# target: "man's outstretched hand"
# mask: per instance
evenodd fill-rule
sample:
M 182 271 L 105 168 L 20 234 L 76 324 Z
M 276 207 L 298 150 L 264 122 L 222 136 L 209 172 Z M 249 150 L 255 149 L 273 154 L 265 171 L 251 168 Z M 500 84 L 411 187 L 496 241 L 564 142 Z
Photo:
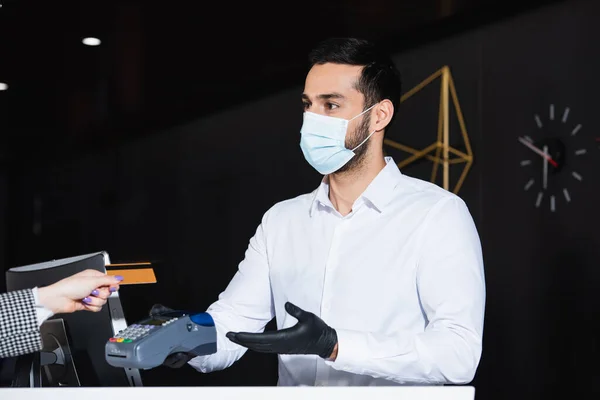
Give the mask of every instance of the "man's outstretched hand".
M 285 307 L 286 311 L 298 320 L 297 324 L 289 328 L 271 332 L 258 333 L 232 332 L 228 332 L 226 335 L 232 342 L 258 352 L 285 354 L 314 354 L 326 359 L 331 357 L 337 344 L 337 335 L 335 330 L 329 326 L 313 313 L 307 312 L 301 309 L 290 302 L 286 302 Z

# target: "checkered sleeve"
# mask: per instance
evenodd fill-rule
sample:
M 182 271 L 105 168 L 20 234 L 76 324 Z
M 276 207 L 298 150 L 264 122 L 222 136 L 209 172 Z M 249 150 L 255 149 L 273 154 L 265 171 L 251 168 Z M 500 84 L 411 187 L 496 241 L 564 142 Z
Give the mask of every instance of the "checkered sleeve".
M 0 358 L 12 357 L 41 350 L 41 341 L 39 327 L 36 312 L 35 301 L 33 293 L 31 289 L 27 289 L 0 294 Z

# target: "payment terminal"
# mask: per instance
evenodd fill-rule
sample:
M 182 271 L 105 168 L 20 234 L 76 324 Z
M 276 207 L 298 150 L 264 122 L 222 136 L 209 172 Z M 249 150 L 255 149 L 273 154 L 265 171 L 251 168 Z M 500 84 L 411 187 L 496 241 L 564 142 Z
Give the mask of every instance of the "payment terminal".
M 153 313 L 150 317 L 129 326 L 124 330 L 118 333 L 106 343 L 105 352 L 107 363 L 115 367 L 145 369 L 150 369 L 161 365 L 170 354 L 181 352 L 194 354 L 198 356 L 215 353 L 217 349 L 215 324 L 211 316 L 206 312 L 192 314 L 185 312 L 163 308 L 168 311 Z

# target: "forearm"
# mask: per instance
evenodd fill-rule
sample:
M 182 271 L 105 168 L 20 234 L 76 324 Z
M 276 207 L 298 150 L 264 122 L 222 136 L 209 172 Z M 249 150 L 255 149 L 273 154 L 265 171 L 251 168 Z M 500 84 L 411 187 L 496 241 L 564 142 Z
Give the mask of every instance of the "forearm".
M 0 358 L 12 357 L 41 350 L 41 340 L 40 336 L 38 318 L 36 314 L 35 299 L 32 290 L 23 290 L 0 294 Z
M 421 334 L 398 334 L 391 336 L 380 334 L 337 329 L 338 340 L 337 353 L 334 361 L 325 361 L 334 368 L 353 373 L 391 380 L 400 383 L 455 384 L 465 384 L 472 380 L 479 362 L 481 351 L 481 336 L 471 330 L 448 328 L 430 329 Z

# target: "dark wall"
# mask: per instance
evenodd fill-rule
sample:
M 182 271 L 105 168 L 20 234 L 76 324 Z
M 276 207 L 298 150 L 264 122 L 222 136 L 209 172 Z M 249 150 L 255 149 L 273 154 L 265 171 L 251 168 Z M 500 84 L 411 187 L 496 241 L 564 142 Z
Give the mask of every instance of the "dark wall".
M 600 238 L 598 223 L 600 152 L 595 141 L 599 131 L 594 112 L 600 62 L 594 55 L 599 30 L 593 17 L 600 14 L 600 3 L 581 1 L 553 7 L 395 57 L 408 89 L 444 65 L 450 65 L 476 160 L 460 193 L 471 209 L 483 242 L 488 293 L 482 363 L 474 382 L 480 399 L 539 398 L 564 390 L 598 392 L 592 383 L 600 372 L 594 361 L 597 354 L 596 296 Z M 124 287 L 120 293 L 129 321 L 143 317 L 154 303 L 204 310 L 228 284 L 263 213 L 276 202 L 314 189 L 320 177 L 305 163 L 298 145 L 301 114 L 301 81 L 297 88 L 85 159 L 61 162 L 44 169 L 12 171 L 10 180 L 8 267 L 106 249 L 114 261 L 153 260 L 159 282 L 154 286 Z M 175 371 L 160 369 L 144 372 L 146 385 L 268 385 L 276 383 L 276 358 L 250 352 L 228 371 L 202 375 L 188 368 Z M 439 85 L 431 86 L 403 104 L 397 126 L 389 134 L 389 138 L 420 148 L 435 140 Z M 540 209 L 535 206 L 542 171 L 540 159 L 516 140 L 526 134 L 536 140 L 559 136 L 568 151 L 563 169 L 551 178 Z M 429 164 L 423 162 L 406 168 L 403 173 L 429 179 Z M 457 122 L 452 120 L 452 144 L 461 149 Z M 556 194 L 556 212 L 550 212 L 549 195 Z M 555 121 L 549 121 L 549 104 L 555 104 Z M 561 120 L 565 107 L 571 108 L 566 124 Z M 585 156 L 574 156 L 575 149 L 587 148 Z M 537 128 L 534 113 L 543 120 L 543 129 Z M 581 183 L 571 176 L 572 169 L 583 176 Z M 525 192 L 524 185 L 533 177 L 536 183 Z M 567 188 L 572 202 L 566 202 L 562 189 Z M 399 161 L 405 155 L 387 149 Z M 572 136 L 572 129 L 581 122 L 582 129 Z M 528 167 L 519 166 L 524 159 L 533 161 Z
M 600 135 L 597 113 L 600 60 L 597 56 L 597 40 L 600 35 L 597 17 L 600 13 L 600 2 L 591 1 L 575 3 L 527 18 L 520 18 L 491 30 L 481 37 L 485 43 L 483 62 L 483 127 L 486 137 L 484 148 L 484 201 L 490 204 L 486 217 L 484 236 L 487 247 L 489 277 L 494 280 L 495 307 L 490 310 L 490 328 L 498 332 L 488 337 L 489 349 L 496 343 L 495 351 L 512 381 L 525 396 L 593 392 L 597 396 L 600 392 L 598 386 L 592 384 L 600 375 L 598 364 L 598 313 L 600 302 L 594 293 L 600 286 L 600 233 L 597 228 L 600 222 L 600 149 L 595 141 Z M 515 139 L 521 135 L 530 135 L 533 139 L 560 137 L 566 147 L 562 170 L 551 177 L 539 209 L 535 207 L 542 177 L 541 162 L 529 167 L 520 167 L 519 161 L 536 157 Z M 483 366 L 490 382 L 497 361 L 490 357 Z M 549 195 L 556 195 L 556 211 L 551 213 Z M 533 177 L 537 183 L 529 190 L 524 191 L 524 186 Z M 577 149 L 587 149 L 587 154 L 580 156 L 574 154 Z M 535 122 L 534 114 L 538 114 L 542 123 L 541 129 Z M 581 182 L 573 178 L 572 171 L 584 177 Z M 567 189 L 572 202 L 567 202 L 562 189 Z M 564 124 L 562 118 L 567 107 L 571 109 Z M 554 120 L 550 119 L 550 104 L 554 104 Z M 572 135 L 579 123 L 583 128 Z
M 7 240 L 6 233 L 8 224 L 7 223 L 7 219 L 8 215 L 7 210 L 8 193 L 7 188 L 7 174 L 3 172 L 0 175 L 0 271 L 4 271 L 6 262 L 7 250 L 6 246 L 7 244 Z M 4 274 L 0 274 L 0 292 L 3 292 L 5 288 L 5 278 Z
M 483 243 L 488 295 L 487 300 L 483 357 L 475 382 L 479 398 L 540 398 L 555 395 L 600 393 L 593 383 L 600 374 L 596 361 L 598 354 L 598 311 L 600 302 L 594 293 L 600 285 L 600 234 L 597 228 L 600 221 L 600 149 L 597 142 L 600 130 L 596 115 L 600 60 L 595 56 L 600 35 L 596 17 L 600 14 L 600 2 L 582 1 L 554 7 L 430 46 L 398 58 L 409 88 L 445 63 L 451 67 L 475 153 L 475 162 L 461 195 L 467 202 L 475 218 Z M 418 136 L 427 129 L 429 139 L 435 135 L 436 110 L 424 111 L 427 101 L 434 104 L 439 93 L 438 85 L 406 102 L 403 111 L 404 128 L 393 134 L 401 141 L 423 145 L 430 141 Z M 550 171 L 547 190 L 542 190 L 542 159 L 519 143 L 517 137 L 529 135 L 540 147 L 544 140 L 558 138 L 564 146 L 565 158 L 557 172 Z M 453 145 L 460 146 L 459 133 L 454 120 Z M 544 194 L 538 209 L 535 203 L 540 192 Z M 555 212 L 551 210 L 550 196 L 555 196 Z M 423 165 L 414 169 L 425 178 Z M 582 176 L 582 181 L 575 180 L 572 171 Z M 574 155 L 580 148 L 588 152 L 583 155 Z M 531 160 L 531 165 L 521 166 L 522 160 Z M 535 183 L 525 191 L 529 179 Z M 565 198 L 564 189 L 568 191 L 570 202 Z M 563 123 L 566 107 L 570 111 Z M 539 115 L 541 128 L 534 116 Z M 551 104 L 555 118 L 551 120 Z
M 600 234 L 597 228 L 600 222 L 600 149 L 597 142 L 600 130 L 596 115 L 600 82 L 596 77 L 600 66 L 597 50 L 599 2 L 583 1 L 554 7 L 430 46 L 398 58 L 409 88 L 445 63 L 451 67 L 475 153 L 475 162 L 461 195 L 468 203 L 482 237 L 488 290 L 483 357 L 475 382 L 479 398 L 539 398 L 570 393 L 600 393 L 593 383 L 600 374 L 596 361 L 598 354 L 598 311 L 600 302 L 594 293 L 600 286 Z M 392 135 L 400 141 L 424 147 L 435 135 L 436 110 L 428 105 L 437 101 L 440 88 L 436 85 L 404 103 L 402 127 Z M 551 167 L 546 190 L 542 190 L 542 159 L 517 141 L 517 137 L 529 135 L 541 148 L 543 142 L 558 138 L 564 146 L 565 159 L 555 173 Z M 454 120 L 453 145 L 460 146 L 459 133 Z M 426 178 L 423 164 L 413 169 Z M 536 204 L 539 192 L 544 192 L 538 209 Z M 555 196 L 555 211 L 551 210 L 551 196 Z M 582 181 L 573 178 L 573 171 L 583 177 Z M 521 166 L 522 160 L 531 160 L 531 165 Z M 581 149 L 588 151 L 581 156 L 574 153 Z M 529 179 L 535 183 L 525 191 Z M 539 115 L 541 128 L 534 116 Z

